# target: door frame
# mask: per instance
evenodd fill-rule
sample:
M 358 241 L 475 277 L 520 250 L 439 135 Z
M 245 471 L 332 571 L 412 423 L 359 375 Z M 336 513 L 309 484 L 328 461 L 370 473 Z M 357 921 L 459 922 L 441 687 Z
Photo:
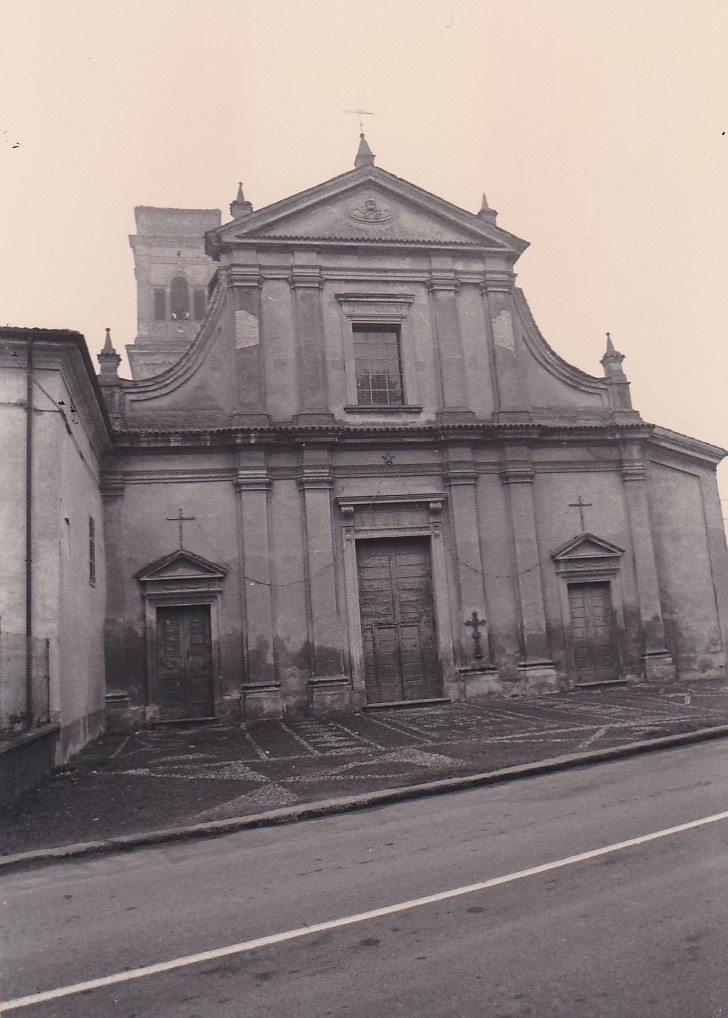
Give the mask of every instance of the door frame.
M 441 523 L 445 495 L 441 493 L 368 496 L 342 496 L 337 499 L 341 516 L 343 536 L 343 560 L 352 683 L 352 700 L 356 710 L 366 706 L 365 668 L 356 548 L 356 540 L 417 537 L 429 537 L 434 618 L 443 697 L 459 699 L 458 678 L 455 671 L 452 626 L 448 593 L 448 584 Z
M 394 537 L 358 538 L 354 541 L 357 555 L 357 569 L 359 570 L 359 554 L 368 545 L 375 553 L 385 541 L 391 549 L 393 545 L 404 551 L 409 543 L 413 541 L 419 542 L 418 547 L 427 563 L 426 578 L 429 589 L 429 602 L 428 613 L 432 619 L 434 643 L 437 647 L 437 631 L 432 560 L 431 541 L 428 537 L 408 535 L 407 537 Z M 424 693 L 412 699 L 412 703 L 421 702 L 426 699 L 439 699 L 442 695 L 443 680 L 438 653 L 434 668 L 433 685 L 437 691 L 432 693 L 427 697 Z M 391 701 L 378 699 L 373 701 L 367 698 L 367 706 L 374 704 L 378 706 L 389 702 L 394 703 L 409 702 L 405 695 L 404 682 L 404 674 L 400 666 L 400 673 L 401 697 Z M 392 628 L 397 630 L 397 648 L 401 666 L 402 645 L 401 627 L 396 622 Z M 376 638 L 373 633 L 374 644 L 372 651 L 374 659 L 375 681 L 378 668 Z M 362 626 L 362 640 L 364 640 L 364 626 Z M 389 557 L 388 561 L 391 571 L 392 563 Z M 366 683 L 366 659 L 365 661 L 365 685 Z M 392 581 L 392 576 L 390 571 L 390 584 Z M 424 662 L 421 656 L 420 663 Z M 395 601 L 398 599 L 395 593 Z M 362 576 L 358 575 L 359 581 Z
M 559 590 L 568 682 L 572 689 L 577 683 L 577 673 L 568 587 L 572 584 L 608 583 L 614 628 L 617 669 L 616 681 L 624 681 L 626 674 L 626 661 L 623 635 L 625 631 L 622 585 L 620 571 L 623 549 L 592 534 L 585 533 L 579 535 L 551 555 L 560 581 Z
M 589 686 L 588 682 L 579 682 L 579 672 L 576 662 L 576 654 L 571 615 L 571 603 L 569 597 L 569 589 L 573 586 L 591 586 L 598 585 L 607 587 L 607 593 L 611 615 L 610 621 L 613 635 L 616 661 L 616 673 L 612 681 L 623 681 L 623 664 L 620 643 L 620 628 L 618 624 L 615 603 L 613 579 L 608 577 L 592 578 L 586 579 L 582 576 L 570 578 L 564 585 L 568 609 L 568 615 L 569 623 L 567 635 L 567 646 L 569 665 L 569 673 L 573 686 Z M 595 680 L 594 685 L 602 685 L 609 682 L 609 679 Z
M 146 671 L 145 720 L 152 723 L 160 719 L 161 688 L 158 671 L 158 642 L 157 607 L 180 608 L 209 605 L 214 709 L 216 717 L 222 716 L 223 689 L 221 659 L 220 622 L 220 599 L 223 583 L 227 570 L 184 550 L 176 553 L 159 560 L 137 574 L 137 579 L 141 583 L 144 608 L 146 654 Z

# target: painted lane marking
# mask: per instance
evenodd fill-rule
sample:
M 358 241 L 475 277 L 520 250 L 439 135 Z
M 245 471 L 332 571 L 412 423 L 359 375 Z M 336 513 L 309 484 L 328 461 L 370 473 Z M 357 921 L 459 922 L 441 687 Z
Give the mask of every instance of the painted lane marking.
M 641 845 L 676 834 L 696 829 L 728 819 L 728 810 L 713 815 L 627 840 L 472 884 L 324 922 L 313 924 L 235 944 L 86 981 L 1 1002 L 0 1013 L 29 1006 L 166 972 L 189 966 L 249 952 L 260 948 L 375 919 L 503 885 Z

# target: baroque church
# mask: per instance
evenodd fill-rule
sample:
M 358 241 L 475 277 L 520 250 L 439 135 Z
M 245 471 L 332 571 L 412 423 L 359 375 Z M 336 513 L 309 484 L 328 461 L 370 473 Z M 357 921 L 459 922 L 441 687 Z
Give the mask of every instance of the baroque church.
M 665 682 L 725 676 L 728 623 L 728 559 L 715 471 L 726 451 L 644 421 L 632 405 L 623 359 L 608 337 L 600 374 L 590 375 L 566 363 L 544 340 L 515 281 L 515 264 L 528 244 L 504 229 L 484 198 L 480 211 L 468 212 L 379 167 L 363 134 L 352 170 L 256 211 L 240 189 L 223 224 L 218 210 L 137 207 L 133 246 L 138 298 L 138 335 L 128 349 L 133 380 L 122 379 L 109 333 L 91 389 L 108 434 L 97 446 L 103 511 L 104 638 L 106 726 L 117 731 L 197 719 L 247 720 L 479 697 L 489 693 L 545 692 L 591 684 Z

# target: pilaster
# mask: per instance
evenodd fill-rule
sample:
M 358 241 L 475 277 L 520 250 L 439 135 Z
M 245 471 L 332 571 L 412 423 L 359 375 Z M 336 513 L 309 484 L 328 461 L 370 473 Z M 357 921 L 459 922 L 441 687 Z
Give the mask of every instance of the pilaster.
M 108 731 L 124 731 L 133 729 L 134 721 L 129 688 L 126 655 L 126 612 L 124 592 L 124 575 L 122 553 L 124 546 L 123 515 L 123 500 L 125 485 L 123 475 L 117 472 L 107 472 L 102 475 L 100 488 L 103 502 L 104 520 L 104 543 L 106 567 L 106 611 L 104 631 L 106 685 L 106 726 Z M 143 703 L 137 706 L 143 713 Z
M 256 265 L 235 265 L 227 268 L 227 277 L 233 301 L 236 377 L 235 407 L 248 414 L 263 414 L 265 410 L 265 396 L 263 362 L 261 346 L 261 318 L 260 299 L 261 277 Z
M 441 383 L 441 406 L 440 417 L 448 422 L 474 418 L 474 414 L 468 403 L 467 379 L 457 303 L 459 284 L 454 270 L 449 263 L 452 259 L 447 259 L 447 264 L 440 264 L 441 259 L 434 259 L 428 286 L 432 306 Z
M 245 624 L 244 631 L 245 661 L 245 678 L 241 689 L 243 713 L 246 718 L 266 718 L 281 717 L 283 712 L 281 686 L 278 680 L 275 657 L 275 635 L 276 631 L 269 515 L 269 494 L 271 482 L 267 472 L 264 451 L 257 451 L 252 461 L 250 452 L 246 450 L 244 463 L 238 466 L 235 485 L 239 498 L 242 551 Z
M 481 284 L 487 319 L 490 324 L 492 346 L 494 387 L 497 407 L 495 417 L 506 423 L 527 421 L 529 417 L 521 387 L 517 361 L 513 303 L 513 276 L 509 273 L 489 275 Z
M 289 279 L 294 299 L 297 358 L 298 419 L 317 421 L 321 417 L 330 418 L 323 315 L 321 303 L 322 278 L 315 252 L 304 251 L 294 251 L 294 261 Z
M 557 677 L 548 644 L 543 596 L 543 588 L 533 494 L 534 472 L 528 447 L 506 446 L 506 461 L 500 478 L 507 489 L 512 532 L 515 587 L 518 593 L 522 634 L 523 658 L 518 667 L 525 689 L 534 692 L 554 690 L 557 686 Z
M 498 673 L 491 660 L 486 603 L 475 490 L 476 476 L 471 449 L 466 446 L 450 446 L 447 450 L 445 482 L 449 490 L 449 504 L 459 589 L 459 607 L 460 624 L 456 629 L 457 669 L 463 680 L 466 699 L 498 689 Z
M 314 714 L 324 714 L 348 709 L 351 704 L 351 684 L 343 669 L 342 635 L 337 600 L 334 537 L 331 496 L 333 485 L 328 448 L 307 444 L 301 451 L 302 460 L 299 484 L 303 500 L 307 557 L 307 598 L 311 672 L 309 683 L 309 703 Z
M 622 478 L 627 506 L 635 565 L 640 615 L 644 644 L 643 658 L 645 680 L 650 681 L 670 681 L 676 678 L 674 662 L 666 646 L 659 590 L 659 586 L 647 492 L 645 467 L 640 442 L 625 442 L 622 446 Z

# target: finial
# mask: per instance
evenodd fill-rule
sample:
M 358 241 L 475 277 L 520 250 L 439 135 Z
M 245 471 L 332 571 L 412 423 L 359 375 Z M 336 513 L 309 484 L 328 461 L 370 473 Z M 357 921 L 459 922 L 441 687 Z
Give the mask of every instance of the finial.
M 237 219 L 249 214 L 253 211 L 253 207 L 251 203 L 245 199 L 242 182 L 239 182 L 235 200 L 229 206 L 231 215 L 233 219 Z
M 610 403 L 613 409 L 631 409 L 631 399 L 629 393 L 629 383 L 624 373 L 622 366 L 624 355 L 616 350 L 609 333 L 606 333 L 606 351 L 600 362 L 603 366 L 605 379 L 610 386 Z
M 111 338 L 111 330 L 107 327 L 105 331 L 105 342 L 102 350 L 97 356 L 100 367 L 100 376 L 102 380 L 115 379 L 118 377 L 118 367 L 121 361 L 121 357 L 114 349 Z
M 495 223 L 497 212 L 489 206 L 485 192 L 483 191 L 481 207 L 478 213 L 477 212 L 478 217 L 488 222 Z
M 355 168 L 374 165 L 375 157 L 370 148 L 363 132 L 361 132 L 359 145 L 355 160 Z

